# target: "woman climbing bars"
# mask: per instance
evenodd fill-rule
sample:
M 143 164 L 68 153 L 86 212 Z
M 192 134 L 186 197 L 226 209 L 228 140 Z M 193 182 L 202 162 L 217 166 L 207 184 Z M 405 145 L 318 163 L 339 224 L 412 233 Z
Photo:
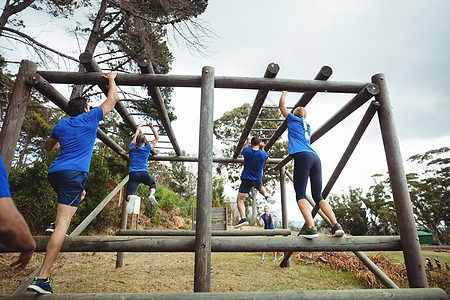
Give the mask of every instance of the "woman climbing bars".
M 290 113 L 285 106 L 285 99 L 287 91 L 282 91 L 279 103 L 279 108 L 283 116 L 286 118 L 288 126 L 288 147 L 289 155 L 294 158 L 294 186 L 298 206 L 305 220 L 307 226 L 300 232 L 300 236 L 310 239 L 318 237 L 318 233 L 314 223 L 310 208 L 306 198 L 306 189 L 308 178 L 310 178 L 312 195 L 315 202 L 323 212 L 329 219 L 332 225 L 332 232 L 333 236 L 341 237 L 345 234 L 341 226 L 337 221 L 330 205 L 322 198 L 322 185 L 321 162 L 319 157 L 315 151 L 311 148 L 310 141 L 310 126 L 306 122 L 306 109 L 303 107 L 298 107 L 294 109 L 293 113 Z
M 142 123 L 138 125 L 132 141 L 129 145 L 129 150 L 128 152 L 130 161 L 129 174 L 129 180 L 126 191 L 126 200 L 129 201 L 131 196 L 135 193 L 137 186 L 141 183 L 149 186 L 150 192 L 149 200 L 155 207 L 158 203 L 155 198 L 156 184 L 154 180 L 148 172 L 147 166 L 147 162 L 150 151 L 155 147 L 159 139 L 159 135 L 153 126 L 151 122 L 146 125 L 148 125 L 153 132 L 154 138 L 150 143 L 146 145 L 145 136 L 140 131 Z

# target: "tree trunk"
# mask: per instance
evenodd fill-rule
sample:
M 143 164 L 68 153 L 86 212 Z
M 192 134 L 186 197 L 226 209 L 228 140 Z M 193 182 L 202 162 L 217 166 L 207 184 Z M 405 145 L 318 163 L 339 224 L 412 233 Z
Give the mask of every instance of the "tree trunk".
M 100 40 L 98 38 L 100 34 L 101 24 L 106 14 L 107 0 L 102 0 L 100 8 L 94 21 L 93 27 L 92 29 L 85 48 L 85 52 L 89 52 L 89 53 L 93 54 Z M 74 85 L 73 88 L 70 99 L 77 97 L 81 97 L 85 86 L 83 83 L 82 85 Z M 86 72 L 84 66 L 80 64 L 79 67 L 79 72 Z

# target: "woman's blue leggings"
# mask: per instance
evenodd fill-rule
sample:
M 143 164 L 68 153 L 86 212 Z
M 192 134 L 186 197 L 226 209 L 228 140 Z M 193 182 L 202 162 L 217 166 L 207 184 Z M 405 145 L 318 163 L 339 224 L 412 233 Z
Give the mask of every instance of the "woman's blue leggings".
M 154 180 L 149 174 L 147 171 L 133 171 L 129 173 L 129 181 L 127 185 L 126 194 L 126 198 L 130 195 L 134 195 L 138 185 L 141 183 L 145 184 L 145 185 L 149 186 L 149 189 L 156 189 L 156 184 Z
M 311 185 L 311 190 L 312 196 L 316 204 L 323 200 L 322 193 L 322 185 L 321 162 L 319 156 L 313 152 L 299 152 L 292 155 L 294 159 L 294 187 L 296 194 L 296 202 L 301 199 L 306 199 L 306 189 L 309 176 Z

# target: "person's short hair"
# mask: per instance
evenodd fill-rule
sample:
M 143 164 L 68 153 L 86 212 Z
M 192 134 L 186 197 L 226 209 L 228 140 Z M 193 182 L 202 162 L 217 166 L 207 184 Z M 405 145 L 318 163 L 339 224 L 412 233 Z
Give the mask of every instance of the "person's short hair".
M 85 112 L 84 109 L 88 107 L 87 99 L 83 97 L 78 97 L 71 99 L 68 104 L 68 114 L 73 117 L 77 116 L 80 114 Z
M 266 207 L 269 209 L 269 206 L 265 205 L 267 206 L 264 206 L 264 210 Z
M 259 138 L 254 136 L 255 137 L 252 137 L 251 141 L 251 145 L 254 146 L 258 145 L 260 144 L 260 140 Z

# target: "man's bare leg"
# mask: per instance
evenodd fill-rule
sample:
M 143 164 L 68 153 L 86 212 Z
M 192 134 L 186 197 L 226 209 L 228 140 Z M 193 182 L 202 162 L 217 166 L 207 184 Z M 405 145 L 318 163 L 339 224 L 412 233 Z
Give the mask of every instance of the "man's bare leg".
M 57 213 L 55 225 L 55 229 L 53 233 L 50 238 L 46 248 L 46 253 L 42 267 L 38 277 L 43 278 L 49 277 L 51 268 L 53 265 L 65 239 L 67 230 L 68 230 L 72 217 L 76 211 L 78 207 L 74 207 L 63 204 L 58 204 Z

